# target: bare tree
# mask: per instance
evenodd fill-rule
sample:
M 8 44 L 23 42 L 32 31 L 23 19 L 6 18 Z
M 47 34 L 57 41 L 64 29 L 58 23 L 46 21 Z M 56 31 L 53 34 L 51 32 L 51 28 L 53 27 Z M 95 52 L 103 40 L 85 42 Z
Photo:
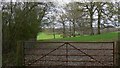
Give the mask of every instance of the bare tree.
M 82 15 L 82 10 L 81 3 L 77 2 L 75 2 L 71 3 L 67 4 L 66 8 L 67 6 L 67 10 L 68 20 L 73 23 L 72 24 L 73 33 L 72 34 L 74 38 L 76 36 L 75 32 L 76 34 L 76 25 L 79 19 L 81 19 Z M 80 23 L 80 22 L 79 21 L 79 23 Z M 71 26 L 70 25 L 70 27 L 71 27 Z M 71 31 L 71 28 L 70 29 Z
M 95 2 L 89 2 L 91 3 L 86 3 L 85 6 L 88 12 L 89 12 L 90 20 L 91 33 L 91 35 L 94 35 L 93 28 L 93 16 L 95 12 Z

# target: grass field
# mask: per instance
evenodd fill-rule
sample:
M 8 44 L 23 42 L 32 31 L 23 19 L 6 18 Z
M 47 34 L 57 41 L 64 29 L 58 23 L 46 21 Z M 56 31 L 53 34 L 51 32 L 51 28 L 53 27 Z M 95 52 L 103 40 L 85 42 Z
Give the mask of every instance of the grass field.
M 66 38 L 61 38 L 60 35 L 56 35 L 56 39 L 53 39 L 53 35 L 48 35 L 44 33 L 38 35 L 38 39 L 36 40 L 40 40 L 51 41 L 114 41 L 118 39 L 118 32 L 113 32 L 109 33 L 104 33 L 104 34 L 89 36 L 91 35 L 83 36 L 72 37 Z
M 37 40 L 43 40 L 50 39 L 54 39 L 54 36 L 52 34 L 48 34 L 41 32 L 43 33 L 38 33 Z M 58 38 L 62 38 L 60 35 L 56 34 L 55 36 L 56 40 Z
M 119 39 L 118 38 L 118 32 L 110 32 L 112 33 L 107 33 L 98 35 L 88 36 L 81 36 L 69 38 L 60 39 L 62 40 L 71 41 L 111 41 Z

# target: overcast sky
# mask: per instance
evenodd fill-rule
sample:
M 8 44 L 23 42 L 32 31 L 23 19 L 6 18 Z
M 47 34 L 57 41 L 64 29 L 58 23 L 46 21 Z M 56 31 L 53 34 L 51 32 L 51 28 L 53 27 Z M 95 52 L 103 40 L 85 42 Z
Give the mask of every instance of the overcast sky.
M 44 1 L 51 2 L 57 2 L 61 4 L 67 3 L 70 2 L 81 2 L 85 1 L 86 2 L 90 1 L 99 2 L 104 2 L 102 1 L 107 2 L 114 2 L 112 1 L 116 2 L 120 2 L 120 0 L 12 0 L 12 1 L 16 2 L 14 1 L 22 2 L 20 1 L 24 2 L 22 1 L 29 2 L 27 1 L 32 2 L 46 2 Z M 11 0 L 0 0 L 0 2 L 10 2 Z

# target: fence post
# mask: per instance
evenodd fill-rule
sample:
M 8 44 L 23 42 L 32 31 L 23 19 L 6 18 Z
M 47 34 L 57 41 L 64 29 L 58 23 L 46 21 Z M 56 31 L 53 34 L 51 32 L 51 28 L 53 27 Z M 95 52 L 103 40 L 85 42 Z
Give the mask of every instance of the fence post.
M 117 66 L 120 66 L 120 41 L 118 41 L 116 42 L 117 50 L 117 60 L 116 58 L 117 62 Z
M 23 51 L 24 47 L 23 49 L 24 43 L 25 42 L 20 41 L 18 43 L 17 41 L 16 54 L 16 62 L 17 66 L 23 66 L 24 62 L 24 55 Z

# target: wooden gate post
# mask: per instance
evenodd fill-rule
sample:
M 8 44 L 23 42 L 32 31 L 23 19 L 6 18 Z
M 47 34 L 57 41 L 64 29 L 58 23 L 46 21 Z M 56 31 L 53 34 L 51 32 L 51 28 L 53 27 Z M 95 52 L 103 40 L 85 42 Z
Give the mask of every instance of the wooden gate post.
M 120 66 L 120 41 L 118 41 L 116 42 L 117 50 L 117 60 L 116 58 L 117 62 L 117 66 Z
M 20 41 L 18 42 L 17 42 L 16 55 L 16 62 L 17 66 L 23 66 L 24 62 L 24 49 L 23 51 L 24 47 L 24 42 Z

